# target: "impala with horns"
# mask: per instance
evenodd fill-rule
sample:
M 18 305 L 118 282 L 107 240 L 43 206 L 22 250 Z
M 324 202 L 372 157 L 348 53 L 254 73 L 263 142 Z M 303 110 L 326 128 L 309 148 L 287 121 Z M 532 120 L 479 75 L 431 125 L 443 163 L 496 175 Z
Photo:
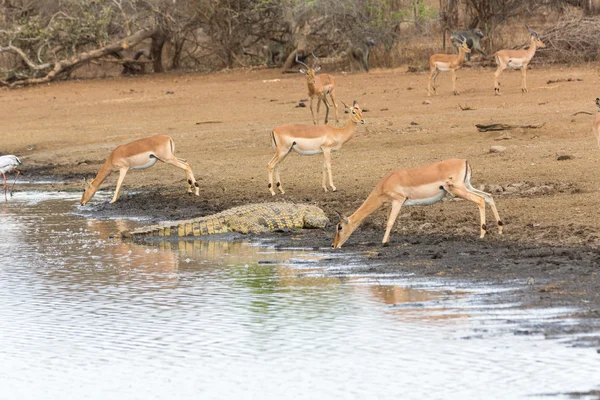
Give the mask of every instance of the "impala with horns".
M 502 233 L 503 225 L 498 213 L 492 196 L 488 193 L 474 189 L 470 183 L 471 173 L 471 168 L 466 159 L 450 159 L 440 162 L 406 170 L 394 170 L 384 177 L 354 214 L 346 218 L 339 214 L 341 220 L 336 227 L 336 231 L 332 247 L 337 248 L 341 247 L 364 220 L 368 216 L 386 204 L 391 203 L 391 210 L 387 221 L 386 230 L 382 241 L 385 246 L 388 242 L 391 230 L 402 206 L 430 205 L 439 202 L 447 195 L 456 196 L 476 203 L 480 213 L 480 238 L 484 237 L 487 229 L 486 224 L 485 208 L 486 202 L 491 208 L 498 226 L 498 232 Z
M 596 117 L 593 123 L 593 132 L 597 140 L 599 148 L 600 146 L 600 112 Z M 596 98 L 596 104 L 598 108 L 599 113 L 600 111 L 600 98 Z
M 332 178 L 331 163 L 331 152 L 341 149 L 343 145 L 353 137 L 359 123 L 365 123 L 360 106 L 355 100 L 351 108 L 342 103 L 350 113 L 350 118 L 345 127 L 340 128 L 323 125 L 296 125 L 288 124 L 275 127 L 271 133 L 271 141 L 276 153 L 268 164 L 269 180 L 268 187 L 271 194 L 276 195 L 273 186 L 273 179 L 275 175 L 276 185 L 281 194 L 285 193 L 281 184 L 279 172 L 279 165 L 292 150 L 301 155 L 312 155 L 324 153 L 322 186 L 325 192 L 329 191 L 326 184 L 326 171 L 327 171 L 331 188 L 336 191 Z
M 121 186 L 126 174 L 129 169 L 143 169 L 151 167 L 158 161 L 170 164 L 185 171 L 187 180 L 188 187 L 187 191 L 191 196 L 193 187 L 196 195 L 199 195 L 199 186 L 195 179 L 191 168 L 185 160 L 178 158 L 174 155 L 175 148 L 173 139 L 167 135 L 156 135 L 151 137 L 140 139 L 117 147 L 108 157 L 92 182 L 86 182 L 86 189 L 80 201 L 81 205 L 85 205 L 94 195 L 103 181 L 114 171 L 119 171 L 119 176 L 114 195 L 110 203 L 114 203 L 118 199 Z
M 471 51 L 466 42 L 466 39 L 462 34 L 459 39 L 460 43 L 459 51 L 458 55 L 440 54 L 434 54 L 429 58 L 430 72 L 428 87 L 428 96 L 431 96 L 431 88 L 437 94 L 435 85 L 435 81 L 439 71 L 450 71 L 453 85 L 453 94 L 458 95 L 460 94 L 456 87 L 456 70 L 460 69 L 464 61 L 465 55 L 471 52 Z
M 530 45 L 528 49 L 514 50 L 500 50 L 493 54 L 495 58 L 498 67 L 494 74 L 494 89 L 495 95 L 500 95 L 500 87 L 498 81 L 498 77 L 506 68 L 521 69 L 521 89 L 523 93 L 528 92 L 526 85 L 526 71 L 529 63 L 535 54 L 537 48 L 544 48 L 545 46 L 538 34 L 527 25 L 526 26 L 531 34 Z
M 333 77 L 328 74 L 315 75 L 322 68 L 319 66 L 315 66 L 319 60 L 314 54 L 312 54 L 315 59 L 315 63 L 312 68 L 299 60 L 296 53 L 296 62 L 303 65 L 306 69 L 300 67 L 299 72 L 305 74 L 308 87 L 308 93 L 310 100 L 310 105 L 309 105 L 314 124 L 317 125 L 317 121 L 320 109 L 320 103 L 323 102 L 326 108 L 325 125 L 328 123 L 328 116 L 330 107 L 326 96 L 329 95 L 335 108 L 335 117 L 336 123 L 339 122 L 338 115 L 338 106 L 335 99 L 335 83 Z M 317 100 L 317 119 L 315 119 L 313 108 L 313 100 L 316 96 Z

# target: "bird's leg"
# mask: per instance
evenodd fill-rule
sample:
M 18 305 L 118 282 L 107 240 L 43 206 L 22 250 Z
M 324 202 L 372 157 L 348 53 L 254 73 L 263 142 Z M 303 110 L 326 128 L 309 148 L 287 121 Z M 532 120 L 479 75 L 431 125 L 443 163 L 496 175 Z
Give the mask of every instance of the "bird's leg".
M 11 198 L 13 196 L 14 188 L 17 180 L 21 173 L 21 171 L 15 168 L 14 170 L 17 172 L 17 175 L 11 189 L 10 194 Z
M 6 202 L 7 200 L 7 188 L 6 177 L 4 172 L 2 172 L 4 183 L 5 200 Z

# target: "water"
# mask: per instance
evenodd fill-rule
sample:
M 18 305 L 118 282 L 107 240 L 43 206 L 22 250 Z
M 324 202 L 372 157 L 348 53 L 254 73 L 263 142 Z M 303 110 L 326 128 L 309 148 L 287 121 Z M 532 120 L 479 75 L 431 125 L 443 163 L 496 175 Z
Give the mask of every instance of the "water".
M 331 255 L 326 248 L 321 251 L 294 249 L 279 251 L 264 245 L 239 241 L 197 241 L 142 246 L 108 238 L 140 222 L 121 220 L 94 220 L 73 214 L 79 195 L 21 192 L 0 208 L 0 399 L 255 399 L 383 399 L 514 399 L 535 397 L 570 398 L 567 393 L 588 391 L 600 388 L 600 356 L 594 349 L 569 347 L 562 341 L 513 334 L 521 322 L 531 323 L 564 316 L 569 310 L 518 310 L 512 303 L 490 308 L 481 299 L 500 289 L 447 281 L 353 275 L 343 257 L 335 270 L 349 273 L 333 277 L 318 267 L 320 258 Z

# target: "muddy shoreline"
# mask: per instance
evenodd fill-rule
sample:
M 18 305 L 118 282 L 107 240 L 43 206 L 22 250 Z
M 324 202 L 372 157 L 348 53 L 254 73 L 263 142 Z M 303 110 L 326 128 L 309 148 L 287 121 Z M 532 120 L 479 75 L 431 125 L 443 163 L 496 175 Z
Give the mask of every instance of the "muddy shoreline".
M 333 236 L 333 223 L 324 230 L 304 230 L 300 232 L 282 232 L 265 235 L 240 235 L 233 238 L 265 241 L 276 248 L 300 247 L 318 249 L 332 254 L 332 258 L 321 261 L 323 267 L 339 265 L 339 254 L 347 255 L 348 261 L 353 264 L 352 273 L 370 273 L 422 277 L 438 277 L 497 285 L 504 285 L 516 289 L 508 291 L 501 299 L 494 297 L 488 301 L 519 303 L 521 308 L 541 308 L 564 307 L 574 309 L 569 316 L 577 320 L 576 324 L 563 325 L 558 321 L 541 325 L 528 325 L 514 334 L 541 334 L 551 337 L 580 334 L 595 334 L 572 341 L 573 345 L 600 347 L 600 280 L 597 275 L 600 264 L 600 250 L 594 247 L 554 245 L 516 242 L 491 231 L 483 241 L 475 235 L 427 234 L 393 232 L 388 246 L 381 246 L 384 218 L 372 218 L 355 232 L 342 249 L 330 249 Z M 229 204 L 193 197 L 175 195 L 161 189 L 123 195 L 116 204 L 95 200 L 77 212 L 97 218 L 141 218 L 147 223 L 188 218 L 212 214 L 244 203 L 235 201 Z M 333 222 L 332 209 L 322 205 Z

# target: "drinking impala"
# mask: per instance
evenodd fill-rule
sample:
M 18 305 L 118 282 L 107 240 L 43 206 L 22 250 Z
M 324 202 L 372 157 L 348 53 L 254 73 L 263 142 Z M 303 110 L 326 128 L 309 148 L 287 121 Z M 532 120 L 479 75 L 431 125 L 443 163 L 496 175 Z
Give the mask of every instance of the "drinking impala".
M 501 221 L 491 194 L 474 189 L 470 183 L 471 173 L 471 168 L 466 159 L 450 159 L 440 162 L 406 170 L 394 170 L 384 177 L 354 214 L 346 218 L 340 214 L 340 221 L 336 227 L 336 231 L 332 246 L 334 249 L 342 246 L 365 218 L 385 204 L 391 203 L 391 210 L 387 222 L 385 233 L 382 241 L 384 245 L 388 243 L 391 230 L 402 206 L 429 205 L 439 202 L 448 194 L 468 200 L 477 204 L 480 214 L 480 238 L 485 237 L 486 231 L 485 203 L 487 203 L 491 208 L 497 223 L 499 233 L 502 233 L 503 225 Z
M 119 176 L 114 195 L 110 203 L 114 203 L 118 199 L 121 186 L 126 174 L 129 169 L 143 169 L 152 167 L 158 160 L 185 170 L 188 187 L 187 191 L 191 196 L 193 187 L 196 195 L 199 195 L 199 186 L 195 179 L 191 168 L 185 160 L 175 157 L 174 152 L 174 143 L 172 137 L 165 135 L 157 135 L 150 137 L 137 140 L 133 142 L 118 146 L 108 157 L 91 183 L 86 182 L 86 189 L 80 201 L 81 205 L 85 205 L 94 195 L 103 181 L 114 171 L 119 171 Z

